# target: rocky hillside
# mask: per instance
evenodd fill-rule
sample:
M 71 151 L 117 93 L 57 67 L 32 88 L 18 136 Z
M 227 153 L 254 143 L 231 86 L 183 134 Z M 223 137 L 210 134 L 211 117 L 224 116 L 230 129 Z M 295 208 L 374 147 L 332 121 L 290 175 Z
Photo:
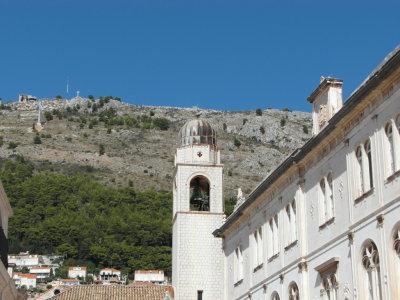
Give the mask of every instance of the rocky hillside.
M 90 99 L 77 97 L 70 100 L 56 99 L 45 99 L 41 101 L 43 109 L 41 117 L 43 129 L 38 133 L 32 129 L 37 117 L 37 102 L 3 104 L 0 108 L 0 159 L 3 160 L 16 155 L 22 155 L 36 164 L 40 170 L 70 174 L 78 172 L 85 173 L 108 185 L 124 186 L 130 185 L 138 189 L 170 190 L 173 171 L 173 161 L 179 129 L 188 119 L 201 118 L 209 121 L 217 131 L 218 137 L 217 143 L 221 151 L 221 159 L 224 166 L 224 190 L 226 196 L 236 196 L 236 188 L 241 187 L 246 195 L 280 162 L 290 153 L 302 145 L 310 138 L 311 128 L 311 114 L 303 112 L 271 109 L 257 111 L 221 111 L 190 108 L 157 107 L 132 105 L 108 98 Z

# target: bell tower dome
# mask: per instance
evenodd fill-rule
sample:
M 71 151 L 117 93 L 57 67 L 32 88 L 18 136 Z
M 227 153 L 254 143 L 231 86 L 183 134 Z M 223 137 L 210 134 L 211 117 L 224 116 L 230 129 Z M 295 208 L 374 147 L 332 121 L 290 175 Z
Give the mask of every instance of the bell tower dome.
M 224 217 L 222 187 L 222 175 L 223 167 L 220 163 L 220 153 L 217 147 L 216 133 L 212 126 L 206 120 L 196 119 L 187 122 L 180 130 L 178 140 L 178 146 L 175 156 L 175 168 L 173 186 L 173 267 L 172 282 L 176 292 L 175 298 L 179 300 L 196 300 L 201 299 L 223 300 L 224 266 L 224 261 L 222 249 L 222 241 L 213 237 L 212 232 L 222 224 Z

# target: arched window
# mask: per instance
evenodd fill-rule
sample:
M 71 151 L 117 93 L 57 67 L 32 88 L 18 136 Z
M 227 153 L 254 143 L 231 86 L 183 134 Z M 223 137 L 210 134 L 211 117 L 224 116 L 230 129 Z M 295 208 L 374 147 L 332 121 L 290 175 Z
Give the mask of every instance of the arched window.
M 356 175 L 359 176 L 359 182 L 358 191 L 357 195 L 360 196 L 364 193 L 365 190 L 364 185 L 364 179 L 363 160 L 363 155 L 361 146 L 358 146 L 356 150 L 357 166 L 357 171 Z
M 318 195 L 319 201 L 319 225 L 323 225 L 326 221 L 326 209 L 325 211 L 326 206 L 326 202 L 325 195 L 326 191 L 325 180 L 323 177 L 320 181 L 319 188 L 319 197 Z
M 398 115 L 396 119 L 396 125 L 398 133 L 400 134 L 400 115 Z
M 261 227 L 259 228 L 253 232 L 253 266 L 255 269 L 262 265 L 263 261 L 263 238 L 262 229 Z
M 334 215 L 334 209 L 333 190 L 333 186 L 332 173 L 330 173 L 327 175 L 327 179 L 326 202 L 327 206 L 326 207 L 326 216 L 327 220 L 330 220 Z
M 362 254 L 362 263 L 364 268 L 365 274 L 364 281 L 365 295 L 364 299 L 375 300 L 381 300 L 381 288 L 379 254 L 375 244 L 371 240 L 364 248 Z
M 272 293 L 271 300 L 280 300 L 280 299 L 279 295 L 276 291 Z
M 338 287 L 336 278 L 335 274 L 331 274 L 330 276 L 324 278 L 323 281 L 323 295 L 322 293 L 323 299 L 330 300 L 335 300 L 337 299 L 337 295 Z
M 284 238 L 285 243 L 285 247 L 290 245 L 296 241 L 297 239 L 297 230 L 296 225 L 297 227 L 296 220 L 296 207 L 295 200 L 294 200 L 286 206 L 285 211 L 285 240 Z
M 300 299 L 299 292 L 297 285 L 295 282 L 292 282 L 289 286 L 289 300 L 298 300 Z
M 397 284 L 397 292 L 399 297 L 400 295 L 400 288 L 397 283 L 399 282 L 400 278 L 400 226 L 398 226 L 393 235 L 393 248 L 395 252 L 395 264 L 396 270 L 395 268 L 396 275 L 394 281 L 392 281 L 392 282 Z
M 395 158 L 394 145 L 393 128 L 391 123 L 387 123 L 385 127 L 385 133 L 387 138 L 388 144 L 387 153 L 387 157 L 388 163 L 387 161 L 388 171 L 388 175 L 391 175 L 395 170 Z
M 235 249 L 234 258 L 234 282 L 235 284 L 239 282 L 243 279 L 243 261 L 242 248 L 243 247 L 239 246 Z
M 395 232 L 393 237 L 394 243 L 394 250 L 395 250 L 398 257 L 400 260 L 400 226 Z
M 203 176 L 196 176 L 191 180 L 190 185 L 190 210 L 193 211 L 209 211 L 210 209 L 210 202 L 209 204 L 210 196 L 210 185 L 208 179 Z
M 369 184 L 368 188 L 366 189 L 368 190 L 373 187 L 373 175 L 372 164 L 371 145 L 369 138 L 364 144 L 364 148 L 366 156 L 368 168 L 368 174 L 369 176 L 367 184 Z

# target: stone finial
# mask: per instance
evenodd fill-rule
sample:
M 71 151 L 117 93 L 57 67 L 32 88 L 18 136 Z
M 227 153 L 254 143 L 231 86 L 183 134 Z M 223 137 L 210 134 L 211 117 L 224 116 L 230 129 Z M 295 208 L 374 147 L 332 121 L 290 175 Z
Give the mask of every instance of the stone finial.
M 239 186 L 237 194 L 237 201 L 234 208 L 234 211 L 236 211 L 239 206 L 245 201 L 245 196 L 244 198 L 242 190 Z

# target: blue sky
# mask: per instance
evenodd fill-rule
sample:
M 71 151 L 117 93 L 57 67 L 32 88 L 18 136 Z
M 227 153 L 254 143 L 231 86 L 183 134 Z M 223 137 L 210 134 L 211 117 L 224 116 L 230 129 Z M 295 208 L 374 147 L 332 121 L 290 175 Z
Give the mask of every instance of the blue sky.
M 0 0 L 0 96 L 4 101 L 15 100 L 21 92 L 41 97 L 54 97 L 57 93 L 71 99 L 79 89 L 82 95 L 115 95 L 132 104 L 210 108 L 224 110 L 251 110 L 268 107 L 307 111 L 311 109 L 306 99 L 318 84 L 320 76 L 332 76 L 344 79 L 344 98 L 349 95 L 390 51 L 400 44 L 400 1 L 324 1 L 206 1 L 167 1 L 145 0 L 141 1 L 37 0 Z M 66 93 L 66 79 L 69 78 L 69 94 Z

